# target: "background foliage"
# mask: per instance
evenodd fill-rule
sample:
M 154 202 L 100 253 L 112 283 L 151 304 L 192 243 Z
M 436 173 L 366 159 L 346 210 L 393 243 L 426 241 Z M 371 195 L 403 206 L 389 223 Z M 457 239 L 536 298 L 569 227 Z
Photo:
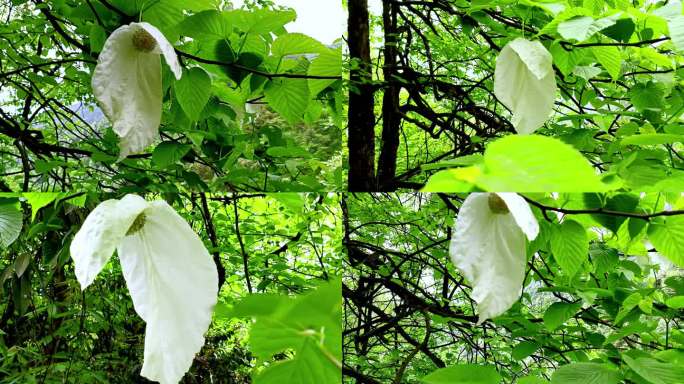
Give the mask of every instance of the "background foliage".
M 268 383 L 286 380 L 294 369 L 315 381 L 335 374 L 339 382 L 341 354 L 341 297 L 338 277 L 341 272 L 341 224 L 339 220 L 339 196 L 332 194 L 221 195 L 188 194 L 167 196 L 167 200 L 196 230 L 218 264 L 221 288 L 213 322 L 207 335 L 207 340 L 183 383 Z M 144 383 L 138 374 L 142 364 L 145 325 L 135 312 L 116 257 L 109 263 L 91 286 L 82 292 L 75 277 L 68 249 L 71 240 L 90 210 L 99 202 L 113 196 L 90 194 L 32 194 L 4 195 L 0 202 L 0 383 Z M 148 199 L 160 198 L 149 194 Z
M 343 200 L 345 243 L 348 254 L 343 282 L 345 383 L 525 383 L 581 384 L 596 383 L 681 383 L 684 363 L 684 334 L 682 328 L 684 301 L 684 248 L 684 200 L 680 194 L 534 194 L 526 195 L 540 224 L 540 234 L 529 246 L 523 295 L 505 314 L 476 327 L 476 307 L 470 296 L 471 288 L 450 261 L 448 251 L 451 229 L 464 195 L 412 194 L 353 194 Z

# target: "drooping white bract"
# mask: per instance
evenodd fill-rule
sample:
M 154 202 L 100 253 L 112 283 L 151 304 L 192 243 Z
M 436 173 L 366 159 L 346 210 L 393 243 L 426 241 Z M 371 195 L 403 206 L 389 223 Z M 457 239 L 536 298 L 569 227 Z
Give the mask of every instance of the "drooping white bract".
M 553 108 L 556 91 L 556 83 L 552 56 L 539 41 L 531 41 L 521 38 L 516 38 L 505 46 L 500 53 L 496 61 L 494 84 L 494 92 L 497 98 L 513 112 L 512 123 L 518 133 L 523 134 L 529 134 L 541 127 L 548 118 Z
M 526 244 L 525 237 L 532 241 L 538 235 L 539 226 L 529 206 L 523 198 L 514 193 L 471 193 L 466 199 L 459 210 L 450 245 L 450 254 L 452 261 L 473 286 L 471 297 L 477 302 L 479 315 L 478 324 L 503 313 L 511 307 L 521 294 L 526 262 Z
M 112 124 L 114 132 L 120 137 L 120 160 L 131 154 L 140 152 L 154 141 L 158 136 L 158 129 L 161 121 L 162 103 L 161 54 L 163 56 L 177 79 L 181 79 L 182 71 L 173 47 L 158 29 L 148 23 L 140 22 L 123 26 L 114 31 L 108 38 L 98 58 L 98 62 L 92 77 L 92 88 L 99 105 Z
M 126 282 L 136 311 L 146 323 L 144 359 L 141 375 L 164 384 L 177 384 L 190 367 L 194 357 L 204 344 L 204 335 L 211 321 L 214 306 L 217 300 L 218 276 L 216 266 L 201 240 L 184 219 L 164 201 L 148 202 L 136 195 L 129 195 L 120 200 L 107 200 L 98 205 L 89 215 L 71 243 L 70 251 L 75 264 L 76 276 L 83 290 L 89 286 L 106 263 L 116 247 Z

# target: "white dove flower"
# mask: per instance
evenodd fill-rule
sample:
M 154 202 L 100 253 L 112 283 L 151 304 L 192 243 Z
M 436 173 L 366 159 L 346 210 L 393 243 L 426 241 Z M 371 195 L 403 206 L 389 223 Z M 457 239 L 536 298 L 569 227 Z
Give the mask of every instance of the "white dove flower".
M 450 254 L 452 261 L 473 286 L 471 297 L 477 302 L 479 315 L 478 324 L 502 314 L 512 306 L 520 296 L 525 273 L 526 259 L 526 244 L 525 237 L 530 240 L 535 239 L 539 231 L 539 225 L 526 201 L 520 196 L 514 193 L 471 193 L 465 200 L 458 213 L 450 245 Z
M 99 105 L 112 124 L 114 132 L 120 137 L 120 159 L 126 158 L 129 154 L 141 152 L 158 137 L 158 129 L 161 121 L 162 105 L 161 54 L 177 79 L 181 79 L 182 71 L 173 47 L 158 29 L 148 23 L 140 22 L 123 26 L 114 31 L 108 38 L 98 58 L 98 62 L 92 77 L 92 88 Z
M 552 56 L 539 41 L 531 41 L 521 38 L 516 38 L 505 46 L 501 51 L 496 61 L 494 84 L 494 93 L 501 102 L 513 112 L 512 123 L 518 133 L 523 134 L 529 134 L 541 127 L 548 118 L 553 109 L 556 91 L 556 83 Z
M 209 326 L 217 299 L 218 277 L 216 266 L 201 240 L 184 219 L 163 200 L 148 202 L 139 196 L 130 194 L 119 200 L 107 200 L 98 205 L 88 216 L 71 243 L 70 252 L 75 264 L 76 276 L 83 290 L 89 286 L 112 255 L 116 247 L 126 282 L 136 311 L 146 323 L 144 359 L 141 375 L 164 384 L 177 384 L 190 367 L 195 355 L 204 344 L 204 334 Z

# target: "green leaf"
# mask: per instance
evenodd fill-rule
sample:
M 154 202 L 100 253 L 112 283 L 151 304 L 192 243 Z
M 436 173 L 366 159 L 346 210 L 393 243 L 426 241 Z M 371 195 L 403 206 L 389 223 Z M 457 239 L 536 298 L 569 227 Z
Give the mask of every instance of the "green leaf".
M 617 371 L 604 364 L 594 363 L 574 363 L 562 366 L 554 371 L 550 384 L 618 384 L 622 378 Z
M 649 239 L 658 252 L 663 255 L 679 267 L 684 267 L 684 217 L 680 216 L 672 216 L 667 218 L 661 223 L 651 223 L 647 231 Z
M 471 191 L 473 188 L 472 184 L 465 182 L 459 178 L 459 169 L 446 169 L 438 172 L 432 175 L 421 191 L 422 192 L 440 192 L 444 193 L 467 192 Z
M 606 70 L 614 80 L 618 79 L 620 77 L 621 67 L 621 60 L 622 62 L 621 52 L 619 48 L 614 46 L 600 46 L 598 47 L 592 47 L 592 51 L 594 55 L 598 61 Z
M 584 41 L 602 29 L 612 26 L 616 23 L 616 15 L 595 20 L 591 17 L 587 16 L 577 16 L 562 22 L 558 25 L 557 30 L 564 39 L 580 41 Z
M 31 261 L 31 254 L 26 252 L 18 255 L 16 259 L 15 258 L 14 267 L 15 273 L 17 277 L 21 277 L 24 273 L 29 265 Z
M 684 296 L 677 296 L 669 298 L 665 301 L 665 302 L 668 307 L 675 309 L 679 309 L 684 308 Z
M 269 82 L 264 90 L 265 100 L 271 108 L 283 116 L 289 123 L 294 123 L 302 120 L 304 113 L 307 109 L 309 101 L 309 91 L 306 79 L 277 78 Z
M 626 137 L 621 141 L 621 145 L 625 146 L 628 145 L 657 145 L 670 144 L 684 142 L 684 135 L 663 133 L 653 133 L 651 134 L 644 134 L 634 135 Z
M 342 55 L 340 50 L 326 49 L 316 58 L 312 61 L 307 72 L 311 76 L 336 76 L 341 78 L 342 72 Z M 333 83 L 337 81 L 333 79 L 308 79 L 308 85 L 311 96 L 316 96 L 320 92 Z
M 196 39 L 218 40 L 230 37 L 233 27 L 230 19 L 225 13 L 213 10 L 209 10 L 198 13 L 186 18 L 179 24 L 178 28 L 181 34 Z
M 512 351 L 511 355 L 513 359 L 518 360 L 522 360 L 527 357 L 533 354 L 540 346 L 535 342 L 529 341 L 523 341 L 515 346 Z
M 622 357 L 629 367 L 640 376 L 654 384 L 680 384 L 684 382 L 684 367 L 668 363 L 664 363 L 650 358 L 640 358 L 634 359 L 624 353 Z
M 464 384 L 499 384 L 502 379 L 494 366 L 489 365 L 467 364 L 461 364 L 439 369 L 436 370 L 421 379 L 422 382 L 428 384 L 451 384 L 455 383 Z
M 188 118 L 192 121 L 197 121 L 202 111 L 210 98 L 211 92 L 211 80 L 208 74 L 201 67 L 193 67 L 184 73 L 181 79 L 175 83 L 174 89 L 179 104 Z
M 304 34 L 300 33 L 289 33 L 280 36 L 274 41 L 271 47 L 272 54 L 277 57 L 281 57 L 291 55 L 295 55 L 315 53 L 324 53 L 330 49 L 315 39 Z
M 671 39 L 673 44 L 677 51 L 684 52 L 684 15 L 680 15 L 668 19 L 668 27 Z
M 190 145 L 173 142 L 161 142 L 155 149 L 152 155 L 152 160 L 155 165 L 160 168 L 165 168 L 180 161 L 189 151 L 191 149 Z
M 635 25 L 633 21 L 629 18 L 618 19 L 615 24 L 600 31 L 604 35 L 613 39 L 620 42 L 625 43 L 629 41 L 635 30 Z
M 16 203 L 9 203 L 5 202 L 0 204 L 0 248 L 5 248 L 12 244 L 19 236 L 21 232 L 23 224 L 23 215 Z
M 585 228 L 577 222 L 572 220 L 565 220 L 561 225 L 554 230 L 551 239 L 551 250 L 554 258 L 561 267 L 564 273 L 571 277 L 575 275 L 581 268 L 583 263 L 587 260 L 589 245 Z
M 553 331 L 562 325 L 576 313 L 581 307 L 581 302 L 573 303 L 555 302 L 548 307 L 544 314 L 543 318 L 544 324 L 549 331 Z
M 564 192 L 595 191 L 607 190 L 607 186 L 602 183 L 591 165 L 577 150 L 557 139 L 538 135 L 509 135 L 494 142 L 487 147 L 484 157 L 484 174 L 474 178 L 475 183 L 483 189 L 490 191 L 506 191 L 529 192 L 551 191 Z
M 630 100 L 634 107 L 641 112 L 650 109 L 660 110 L 663 106 L 664 92 L 662 86 L 652 81 L 645 84 L 643 83 L 638 83 L 629 90 Z
M 623 301 L 620 309 L 618 313 L 615 318 L 615 323 L 620 323 L 631 311 L 633 309 L 637 306 L 642 299 L 640 292 L 636 292 L 631 294 Z
M 62 194 L 55 192 L 28 192 L 21 195 L 26 198 L 27 202 L 32 208 L 32 221 L 34 220 L 37 213 L 41 208 L 47 206 L 58 198 Z
M 99 24 L 93 24 L 90 29 L 90 47 L 91 51 L 96 53 L 101 51 L 103 47 L 107 37 L 106 32 Z

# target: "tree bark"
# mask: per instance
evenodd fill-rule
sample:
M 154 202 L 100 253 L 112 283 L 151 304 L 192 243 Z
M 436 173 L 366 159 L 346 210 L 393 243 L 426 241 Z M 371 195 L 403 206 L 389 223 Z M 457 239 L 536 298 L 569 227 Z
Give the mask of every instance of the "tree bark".
M 391 191 L 395 189 L 393 183 L 397 166 L 397 155 L 399 144 L 400 132 L 399 95 L 400 88 L 395 80 L 397 68 L 397 10 L 392 1 L 383 0 L 384 57 L 383 75 L 386 85 L 384 89 L 382 112 L 383 125 L 381 150 L 378 163 L 378 189 L 384 191 Z
M 348 0 L 348 42 L 351 62 L 349 103 L 348 110 L 348 140 L 349 162 L 348 189 L 353 192 L 372 191 L 376 190 L 374 165 L 375 147 L 375 141 L 374 128 L 375 124 L 374 105 L 374 90 L 372 84 L 369 32 L 369 16 L 367 0 Z

